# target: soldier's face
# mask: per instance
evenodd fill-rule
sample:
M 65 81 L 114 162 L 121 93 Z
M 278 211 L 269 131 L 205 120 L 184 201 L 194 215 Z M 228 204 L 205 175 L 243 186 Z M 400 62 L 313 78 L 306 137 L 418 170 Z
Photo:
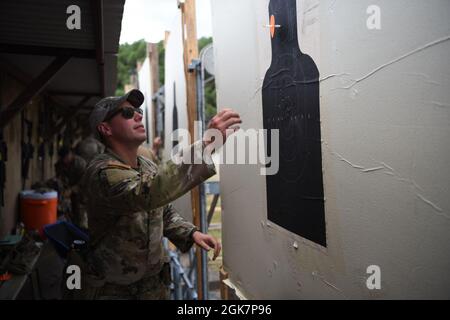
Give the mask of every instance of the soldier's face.
M 125 119 L 120 113 L 116 115 L 109 121 L 111 133 L 111 138 L 124 143 L 130 144 L 135 144 L 139 145 L 146 140 L 146 132 L 144 127 L 142 121 L 143 116 L 136 111 L 131 119 Z M 121 107 L 133 107 L 129 102 L 125 102 Z

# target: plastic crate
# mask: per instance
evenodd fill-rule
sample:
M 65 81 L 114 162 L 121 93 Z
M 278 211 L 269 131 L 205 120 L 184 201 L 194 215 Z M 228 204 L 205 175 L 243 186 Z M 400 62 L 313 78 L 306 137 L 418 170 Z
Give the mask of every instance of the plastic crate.
M 44 226 L 44 232 L 47 237 L 54 246 L 59 256 L 66 259 L 68 253 L 71 249 L 71 246 L 74 240 L 82 240 L 87 243 L 89 240 L 89 236 L 84 232 L 76 226 L 69 222 L 62 221 Z

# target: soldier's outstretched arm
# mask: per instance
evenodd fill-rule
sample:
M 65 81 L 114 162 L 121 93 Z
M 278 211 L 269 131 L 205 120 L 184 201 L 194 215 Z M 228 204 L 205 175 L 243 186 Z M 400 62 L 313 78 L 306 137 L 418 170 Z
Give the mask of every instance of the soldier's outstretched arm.
M 130 168 L 113 164 L 106 165 L 99 170 L 98 187 L 100 199 L 104 205 L 111 207 L 111 213 L 117 214 L 151 210 L 165 205 L 180 197 L 191 189 L 216 173 L 212 159 L 208 159 L 208 164 L 204 162 L 197 164 L 182 163 L 178 164 L 172 161 L 167 162 L 161 166 L 154 166 L 154 170 L 145 171 L 140 173 Z M 202 150 L 198 144 L 205 145 L 200 140 L 189 147 L 193 150 Z
M 111 166 L 104 167 L 100 172 L 100 185 L 97 189 L 100 191 L 100 195 L 103 199 L 104 204 L 111 207 L 111 212 L 124 214 L 141 210 L 150 210 L 161 207 L 171 202 L 181 196 L 200 183 L 215 174 L 215 168 L 208 152 L 203 153 L 203 148 L 212 141 L 198 141 L 189 147 L 194 161 L 177 163 L 169 161 L 152 171 L 139 173 L 135 170 Z M 228 129 L 242 122 L 239 115 L 231 109 L 224 109 L 213 117 L 208 126 L 208 129 L 215 129 L 220 131 L 225 142 L 228 136 Z M 195 158 L 202 160 L 206 162 L 195 161 Z M 207 157 L 203 160 L 203 155 Z M 239 129 L 236 126 L 234 130 Z

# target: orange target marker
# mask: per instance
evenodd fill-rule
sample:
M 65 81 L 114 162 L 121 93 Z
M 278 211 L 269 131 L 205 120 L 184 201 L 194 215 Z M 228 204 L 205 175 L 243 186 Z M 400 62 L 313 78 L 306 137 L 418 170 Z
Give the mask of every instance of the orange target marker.
M 282 25 L 277 25 L 275 22 L 275 17 L 276 16 L 272 15 L 270 17 L 270 24 L 268 25 L 266 25 L 266 27 L 270 27 L 270 29 L 271 37 L 274 38 L 275 34 L 275 30 L 276 28 L 280 28 L 281 26 Z

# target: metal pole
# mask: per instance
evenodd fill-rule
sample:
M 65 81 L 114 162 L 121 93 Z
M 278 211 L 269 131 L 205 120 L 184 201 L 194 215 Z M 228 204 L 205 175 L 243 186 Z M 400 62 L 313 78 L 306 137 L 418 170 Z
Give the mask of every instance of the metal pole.
M 197 117 L 199 126 L 198 131 L 202 138 L 205 130 L 204 120 L 203 98 L 203 94 L 204 96 L 202 81 L 201 61 L 198 59 L 193 59 L 189 66 L 189 72 L 196 72 L 196 85 Z M 199 185 L 199 195 L 200 201 L 199 206 L 200 220 L 200 231 L 203 233 L 207 233 L 207 229 L 206 204 L 204 184 L 203 183 Z M 207 300 L 209 296 L 208 293 L 208 276 L 207 255 L 206 251 L 202 250 L 200 255 L 201 263 L 200 263 L 202 271 L 201 274 L 201 286 L 203 294 L 203 299 Z
M 205 121 L 204 98 L 203 71 L 203 68 L 200 60 L 199 60 L 196 67 L 197 73 L 196 72 L 197 84 L 197 99 L 198 117 L 200 126 L 199 131 L 202 138 L 205 131 Z M 206 203 L 205 188 L 204 183 L 202 183 L 199 190 L 200 198 L 200 220 L 201 232 L 206 234 L 208 232 L 208 228 L 206 212 Z M 203 272 L 202 273 L 203 280 L 202 282 L 204 295 L 204 299 L 207 300 L 209 299 L 209 295 L 208 268 L 207 253 L 206 251 L 202 251 L 201 259 Z

